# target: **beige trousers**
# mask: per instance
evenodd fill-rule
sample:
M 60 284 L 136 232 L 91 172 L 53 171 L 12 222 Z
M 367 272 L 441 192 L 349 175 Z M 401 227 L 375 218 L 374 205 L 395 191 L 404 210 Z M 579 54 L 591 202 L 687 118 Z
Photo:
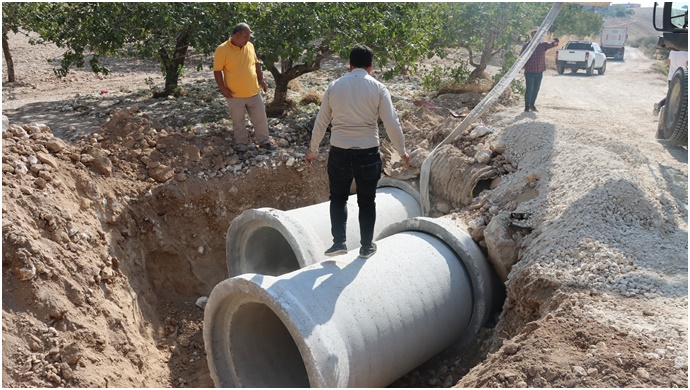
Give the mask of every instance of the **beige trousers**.
M 270 142 L 265 105 L 262 95 L 260 93 L 252 97 L 246 98 L 226 98 L 228 105 L 228 112 L 231 118 L 233 125 L 233 129 L 236 145 L 235 149 L 239 151 L 246 151 L 248 148 L 249 138 L 245 122 L 245 112 L 247 112 L 255 130 L 255 138 L 258 145 Z

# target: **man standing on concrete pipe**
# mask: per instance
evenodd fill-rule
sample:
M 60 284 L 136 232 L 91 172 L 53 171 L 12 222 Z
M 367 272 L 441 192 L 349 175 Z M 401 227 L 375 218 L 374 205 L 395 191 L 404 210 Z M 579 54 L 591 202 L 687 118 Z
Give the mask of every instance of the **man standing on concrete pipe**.
M 328 123 L 332 125 L 328 163 L 331 229 L 334 244 L 324 252 L 326 256 L 333 256 L 347 253 L 346 240 L 347 202 L 352 179 L 356 182 L 361 242 L 360 257 L 369 259 L 376 251 L 376 244 L 372 242 L 376 215 L 375 200 L 377 184 L 380 177 L 382 165 L 379 148 L 378 119 L 381 118 L 393 146 L 404 162 L 405 168 L 409 168 L 409 157 L 406 151 L 404 136 L 388 90 L 385 86 L 370 75 L 373 65 L 373 52 L 368 46 L 356 45 L 350 52 L 350 73 L 330 83 L 323 96 L 321 106 L 315 122 L 309 150 L 305 158 L 309 166 L 318 156 L 318 146 L 324 136 Z

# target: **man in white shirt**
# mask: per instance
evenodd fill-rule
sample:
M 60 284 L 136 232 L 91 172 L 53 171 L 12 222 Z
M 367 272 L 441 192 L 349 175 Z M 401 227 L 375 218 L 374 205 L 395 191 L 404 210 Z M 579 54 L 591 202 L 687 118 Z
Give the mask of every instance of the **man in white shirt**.
M 671 81 L 675 72 L 679 67 L 683 66 L 688 67 L 688 51 L 678 51 L 672 50 L 669 54 L 669 69 L 667 81 L 670 88 Z M 653 116 L 657 116 L 661 109 L 666 103 L 666 97 L 659 102 L 654 104 Z
M 360 238 L 360 257 L 369 259 L 376 251 L 376 244 L 372 242 L 376 215 L 375 202 L 376 190 L 381 173 L 381 159 L 379 149 L 378 121 L 380 117 L 393 146 L 402 159 L 406 168 L 409 167 L 409 157 L 406 151 L 402 129 L 387 88 L 370 75 L 373 65 L 373 51 L 366 46 L 357 45 L 350 52 L 350 73 L 330 83 L 322 99 L 320 110 L 315 121 L 309 150 L 305 158 L 309 165 L 318 157 L 318 146 L 324 136 L 328 124 L 332 124 L 328 165 L 330 200 L 331 231 L 333 236 L 333 245 L 324 253 L 329 256 L 347 253 L 346 240 L 347 202 L 352 179 L 356 183 L 359 212 Z

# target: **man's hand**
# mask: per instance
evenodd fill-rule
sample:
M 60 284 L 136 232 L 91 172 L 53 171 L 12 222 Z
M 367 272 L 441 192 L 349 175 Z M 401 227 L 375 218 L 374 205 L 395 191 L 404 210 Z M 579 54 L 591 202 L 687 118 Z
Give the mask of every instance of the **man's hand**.
M 264 92 L 267 92 L 267 83 L 266 85 L 265 81 L 261 80 L 262 81 L 259 81 L 260 86 L 262 87 Z
M 307 163 L 307 165 L 311 166 L 312 161 L 316 160 L 319 154 L 311 150 L 309 150 L 305 157 L 305 159 Z
M 233 96 L 233 94 L 231 90 L 226 87 L 222 88 L 220 90 L 223 96 L 227 98 L 232 98 Z
M 409 156 L 406 152 L 401 158 L 403 161 L 405 170 L 410 168 Z

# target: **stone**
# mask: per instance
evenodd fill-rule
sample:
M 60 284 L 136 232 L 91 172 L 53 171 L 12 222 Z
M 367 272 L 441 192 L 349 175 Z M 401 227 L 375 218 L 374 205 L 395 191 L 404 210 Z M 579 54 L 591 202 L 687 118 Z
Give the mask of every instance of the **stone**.
M 508 226 L 509 222 L 509 213 L 504 212 L 498 214 L 491 219 L 491 221 L 484 230 L 484 240 L 486 241 L 489 259 L 501 281 L 505 282 L 512 267 L 518 259 L 518 246 L 512 238 L 512 233 Z
M 645 380 L 649 380 L 650 378 L 650 376 L 646 369 L 642 367 L 640 367 L 635 371 L 635 375 L 639 378 Z
M 41 189 L 45 189 L 47 186 L 47 182 L 44 178 L 40 177 L 39 177 L 35 179 L 34 183 L 37 187 Z
M 436 204 L 436 209 L 440 212 L 444 214 L 448 214 L 451 210 L 451 206 L 445 202 L 444 202 L 441 201 Z
M 89 153 L 93 158 L 92 165 L 98 172 L 107 177 L 112 176 L 112 172 L 113 166 L 112 162 L 106 152 L 101 149 L 93 148 Z M 83 158 L 82 159 L 82 163 L 84 163 Z
M 203 296 L 197 299 L 195 304 L 199 307 L 203 309 L 204 309 L 207 303 L 209 297 Z
M 475 155 L 475 159 L 480 163 L 485 164 L 490 162 L 492 153 L 490 150 L 479 150 Z
M 521 348 L 520 344 L 515 343 L 511 342 L 505 342 L 503 346 L 503 351 L 505 355 L 513 355 L 517 353 L 520 349 Z
M 183 148 L 182 152 L 183 152 L 187 160 L 195 162 L 199 162 L 201 159 L 200 151 L 199 148 L 194 145 L 185 145 Z
M 505 152 L 506 148 L 505 142 L 501 141 L 498 141 L 490 147 L 493 152 L 497 154 L 502 154 Z
M 94 201 L 100 199 L 101 195 L 97 187 L 94 182 L 87 177 L 83 177 L 79 176 L 76 181 L 76 184 L 78 191 L 82 192 L 86 197 Z
M 58 168 L 57 163 L 53 157 L 46 153 L 38 152 L 36 155 L 37 158 L 42 164 L 47 165 L 53 168 Z
M 583 377 L 581 376 L 587 376 L 587 374 L 584 368 L 580 366 L 573 366 L 572 369 L 573 373 L 577 376 Z
M 174 176 L 174 169 L 165 165 L 161 164 L 155 168 L 148 171 L 150 177 L 156 181 L 160 183 L 165 182 L 169 180 Z
M 485 126 L 479 125 L 472 130 L 469 135 L 469 138 L 472 140 L 479 138 L 485 135 L 490 132 L 489 128 Z
M 34 265 L 30 264 L 26 267 L 24 267 L 17 269 L 17 279 L 21 281 L 25 281 L 33 279 L 36 275 L 36 269 Z

